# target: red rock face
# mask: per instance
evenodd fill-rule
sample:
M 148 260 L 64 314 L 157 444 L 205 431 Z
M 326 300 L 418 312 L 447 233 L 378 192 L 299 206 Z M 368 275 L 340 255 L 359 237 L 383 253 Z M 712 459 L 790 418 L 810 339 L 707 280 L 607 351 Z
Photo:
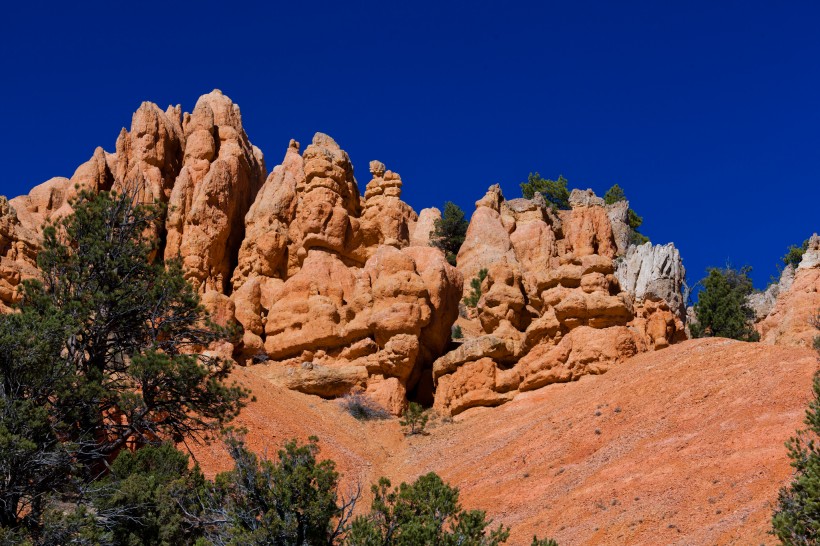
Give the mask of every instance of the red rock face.
M 244 364 L 261 363 L 265 377 L 289 388 L 329 398 L 361 390 L 395 413 L 402 412 L 409 394 L 432 403 L 443 413 L 457 413 L 469 407 L 502 404 L 521 392 L 602 372 L 637 353 L 665 347 L 683 338 L 680 256 L 672 246 L 628 247 L 627 204 L 606 205 L 589 190 L 572 192 L 569 211 L 553 211 L 542 198 L 505 200 L 497 185 L 478 201 L 455 269 L 428 243 L 439 211 L 426 208 L 419 217 L 401 198 L 402 178 L 377 161 L 370 162 L 371 179 L 361 195 L 348 154 L 328 135 L 317 133 L 302 154 L 298 143 L 291 140 L 282 162 L 267 176 L 263 157 L 244 131 L 239 107 L 217 90 L 201 97 L 191 114 L 145 102 L 133 115 L 130 131 L 122 130 L 112 154 L 100 149 L 69 178 L 55 178 L 10 201 L 0 200 L 0 310 L 7 310 L 19 296 L 17 290 L 23 279 L 37 276 L 36 257 L 43 224 L 69 214 L 78 191 L 131 190 L 143 201 L 168 204 L 165 226 L 156 231 L 165 260 L 180 259 L 185 273 L 218 323 L 237 323 L 244 329 L 241 341 L 213 346 L 209 350 Z M 807 319 L 818 306 L 818 243 L 813 243 L 806 266 L 798 270 L 793 288 L 759 326 L 766 342 L 804 344 L 811 342 Z M 477 305 L 458 320 L 468 339 L 448 354 L 451 327 L 459 315 L 459 300 L 470 292 L 469 281 L 487 268 Z
M 462 290 L 462 276 L 431 246 L 411 246 L 410 233 L 416 233 L 417 215 L 400 199 L 401 179 L 378 162 L 371 162 L 372 179 L 362 200 L 348 156 L 329 136 L 318 134 L 300 157 L 297 143 L 291 142 L 282 165 L 275 168 L 261 189 L 245 220 L 246 236 L 239 251 L 239 264 L 232 276 L 238 319 L 246 331 L 237 353 L 240 360 L 266 359 L 266 378 L 295 390 L 332 398 L 360 389 L 396 414 L 403 410 L 409 390 L 415 388 L 435 358 L 446 349 Z M 417 236 L 428 242 L 429 234 Z
M 36 265 L 37 239 L 36 235 L 21 224 L 14 209 L 5 197 L 0 196 L 0 312 L 8 311 L 10 306 L 20 298 L 17 289 L 23 279 L 37 277 Z
M 250 144 L 242 126 L 239 108 L 219 92 L 215 91 L 199 99 L 193 113 L 184 117 L 182 129 L 186 143 L 182 168 L 167 198 L 170 212 L 166 223 L 167 235 L 165 259 L 181 257 L 188 279 L 203 291 L 211 290 L 222 293 L 229 291 L 236 256 L 244 235 L 244 217 L 254 200 L 264 180 L 266 172 L 261 151 Z
M 462 290 L 462 275 L 445 261 L 441 252 L 428 244 L 435 213 L 430 210 L 421 226 L 413 209 L 400 200 L 402 179 L 379 162 L 371 162 L 372 178 L 362 199 L 348 155 L 329 136 L 318 133 L 301 156 L 297 142 L 291 141 L 282 163 L 267 177 L 262 153 L 251 144 L 244 130 L 238 105 L 216 90 L 201 97 L 190 115 L 177 106 L 163 111 L 153 103 L 143 103 L 133 116 L 130 131 L 122 130 L 112 155 L 98 148 L 88 162 L 79 167 L 71 179 L 55 178 L 32 190 L 31 194 L 0 203 L 0 310 L 14 303 L 21 279 L 38 275 L 35 266 L 42 224 L 71 212 L 70 201 L 79 190 L 131 190 L 144 202 L 167 203 L 168 213 L 164 228 L 153 235 L 162 239 L 165 260 L 180 258 L 186 278 L 203 294 L 203 302 L 220 324 L 239 323 L 244 329 L 243 339 L 235 346 L 225 342 L 208 350 L 242 362 L 267 361 L 271 378 L 296 390 L 332 398 L 360 388 L 398 414 L 406 403 L 406 395 L 447 347 Z
M 463 331 L 471 332 L 460 349 L 440 357 L 433 366 L 436 385 L 435 408 L 444 413 L 455 414 L 473 406 L 494 406 L 510 400 L 519 392 L 536 389 L 552 383 L 571 381 L 587 374 L 598 374 L 640 352 L 661 348 L 685 338 L 683 323 L 661 297 L 642 298 L 621 289 L 616 273 L 616 260 L 624 246 L 619 234 L 625 233 L 625 208 L 621 205 L 607 206 L 590 191 L 573 191 L 570 201 L 572 210 L 552 211 L 542 199 L 505 201 L 496 185 L 478 203 L 458 258 L 458 267 L 468 281 L 485 268 L 488 274 L 481 285 L 481 296 L 474 310 L 470 310 Z M 679 295 L 682 276 L 678 275 L 667 279 Z
M 820 314 L 820 237 L 815 233 L 810 239 L 809 246 L 794 274 L 794 279 L 789 289 L 779 294 L 773 309 L 756 327 L 760 334 L 762 343 L 784 345 L 799 347 L 811 347 L 818 332 L 813 323 L 814 319 Z

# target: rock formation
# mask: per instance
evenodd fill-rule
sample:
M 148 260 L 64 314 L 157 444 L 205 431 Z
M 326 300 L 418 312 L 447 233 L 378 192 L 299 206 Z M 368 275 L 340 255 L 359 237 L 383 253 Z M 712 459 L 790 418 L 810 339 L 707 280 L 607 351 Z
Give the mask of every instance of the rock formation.
M 773 310 L 779 295 L 787 292 L 793 283 L 795 276 L 795 267 L 789 263 L 782 271 L 779 281 L 768 286 L 766 290 L 750 294 L 747 298 L 747 302 L 755 314 L 755 322 L 760 321 L 767 317 Z
M 542 198 L 505 200 L 498 186 L 493 186 L 478 203 L 456 262 L 466 281 L 476 277 L 483 268 L 488 273 L 481 286 L 481 297 L 472 315 L 479 324 L 478 336 L 465 339 L 461 346 L 435 361 L 432 374 L 436 384 L 435 407 L 444 413 L 458 413 L 470 407 L 499 405 L 511 399 L 519 392 L 535 389 L 551 383 L 574 380 L 583 375 L 603 373 L 612 365 L 641 351 L 663 348 L 684 337 L 681 288 L 684 270 L 675 246 L 625 247 L 629 232 L 625 222 L 627 208 L 620 203 L 608 206 L 590 190 L 574 190 L 570 197 L 571 211 L 554 211 Z
M 360 388 L 398 414 L 406 403 L 408 390 L 427 390 L 425 397 L 432 399 L 431 365 L 447 349 L 462 290 L 462 277 L 428 241 L 439 211 L 425 208 L 420 222 L 414 210 L 401 200 L 402 178 L 377 161 L 370 162 L 371 179 L 361 197 L 349 157 L 330 137 L 319 132 L 301 156 L 298 143 L 291 141 L 282 163 L 267 177 L 262 152 L 251 144 L 243 128 L 239 107 L 217 90 L 201 97 L 190 115 L 177 106 L 164 111 L 152 103 L 143 103 L 133 115 L 130 131 L 123 129 L 111 154 L 100 148 L 70 178 L 54 178 L 11 202 L 0 200 L 0 309 L 5 310 L 18 299 L 17 287 L 24 278 L 37 276 L 36 256 L 44 224 L 71 212 L 70 201 L 81 191 L 132 191 L 142 202 L 167 203 L 168 213 L 164 228 L 156 232 L 165 259 L 181 259 L 185 275 L 202 294 L 203 302 L 218 324 L 241 324 L 244 334 L 238 344 L 222 343 L 209 348 L 209 352 L 244 363 L 264 363 L 279 382 L 297 390 L 331 398 Z
M 190 115 L 177 106 L 164 110 L 147 101 L 133 114 L 130 130 L 119 133 L 114 154 L 100 149 L 69 178 L 55 178 L 33 189 L 28 195 L 0 202 L 0 304 L 4 309 L 15 301 L 21 280 L 37 275 L 35 264 L 42 226 L 71 212 L 70 201 L 79 191 L 130 190 L 142 201 L 168 204 L 166 222 L 155 233 L 162 259 L 179 259 L 216 323 L 240 325 L 242 338 L 207 348 L 211 353 L 257 367 L 271 380 L 295 390 L 330 398 L 361 390 L 396 414 L 403 410 L 409 396 L 432 403 L 443 412 L 457 413 L 470 406 L 500 404 L 518 392 L 604 370 L 636 352 L 665 347 L 682 336 L 681 257 L 672 245 L 630 247 L 626 202 L 607 205 L 590 190 L 571 192 L 569 211 L 555 211 L 542 198 L 505 200 L 499 187 L 494 185 L 478 203 L 455 269 L 429 241 L 440 211 L 426 208 L 418 215 L 401 198 L 402 178 L 379 161 L 370 162 L 371 179 L 361 194 L 349 157 L 330 136 L 318 132 L 304 151 L 292 140 L 282 161 L 267 177 L 263 156 L 244 132 L 239 107 L 217 90 L 201 97 Z M 483 268 L 488 270 L 477 306 L 462 320 L 469 338 L 451 352 L 451 331 L 466 286 Z
M 679 252 L 672 243 L 664 245 L 653 245 L 649 242 L 636 246 L 630 246 L 624 256 L 616 260 L 616 276 L 622 289 L 632 294 L 637 302 L 652 301 L 665 301 L 672 312 L 685 321 L 686 311 L 684 298 L 681 291 L 685 278 L 685 273 Z
M 181 257 L 187 277 L 194 285 L 203 289 L 224 293 L 229 289 L 237 252 L 244 237 L 244 218 L 265 178 L 266 172 L 262 152 L 250 143 L 242 125 L 239 107 L 218 91 L 200 97 L 192 114 L 184 116 L 181 129 L 185 143 L 181 169 L 172 188 L 161 197 L 169 200 L 165 259 Z
M 462 278 L 458 271 L 447 263 L 442 253 L 428 244 L 411 246 L 411 234 L 416 232 L 417 215 L 400 199 L 402 179 L 376 160 L 370 164 L 372 177 L 361 200 L 348 155 L 329 137 L 318 132 L 301 157 L 297 142 L 291 142 L 282 164 L 272 171 L 245 218 L 246 236 L 239 251 L 239 263 L 233 278 L 236 318 L 246 331 L 239 352 L 243 359 L 264 361 L 268 377 L 293 389 L 326 397 L 338 396 L 359 388 L 396 414 L 404 408 L 408 391 L 417 387 L 434 359 L 446 349 L 462 292 Z M 420 233 L 414 243 L 429 241 L 429 230 L 426 238 Z
M 0 312 L 8 311 L 10 306 L 19 299 L 18 288 L 23 279 L 36 277 L 37 273 L 36 264 L 36 256 L 38 241 L 36 234 L 32 232 L 22 225 L 14 208 L 5 197 L 0 196 Z
M 776 302 L 766 317 L 756 324 L 756 328 L 761 335 L 761 343 L 795 346 L 811 347 L 817 332 L 812 323 L 812 319 L 820 313 L 820 236 L 814 234 L 809 240 L 808 247 L 799 265 L 793 274 L 793 280 L 784 282 L 785 272 L 780 282 L 787 288 L 778 290 Z

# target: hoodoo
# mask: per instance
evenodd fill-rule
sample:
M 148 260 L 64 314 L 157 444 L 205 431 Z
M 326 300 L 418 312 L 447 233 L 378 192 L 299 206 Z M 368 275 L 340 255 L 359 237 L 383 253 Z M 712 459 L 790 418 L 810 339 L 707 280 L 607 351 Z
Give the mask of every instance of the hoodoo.
M 607 205 L 590 190 L 571 192 L 569 210 L 554 210 L 542 198 L 506 200 L 495 185 L 478 201 L 455 269 L 430 242 L 439 210 L 426 208 L 419 217 L 401 198 L 402 178 L 379 161 L 370 162 L 371 178 L 361 196 L 350 158 L 332 138 L 319 132 L 301 154 L 298 142 L 289 143 L 283 161 L 267 176 L 262 152 L 252 144 L 244 130 L 239 107 L 217 89 L 199 99 L 192 114 L 144 102 L 133 116 L 130 131 L 121 131 L 113 154 L 100 149 L 69 178 L 55 178 L 0 206 L 0 303 L 5 309 L 15 301 L 20 280 L 37 276 L 36 255 L 43 225 L 70 212 L 70 201 L 79 191 L 132 190 L 145 202 L 167 203 L 167 221 L 156 234 L 165 259 L 178 259 L 216 321 L 241 325 L 242 337 L 233 344 L 224 342 L 210 349 L 241 364 L 255 364 L 266 378 L 295 390 L 330 398 L 361 390 L 395 414 L 402 412 L 409 396 L 433 402 L 440 411 L 454 414 L 476 405 L 499 405 L 521 392 L 599 372 L 637 353 L 664 347 L 684 337 L 681 259 L 674 246 L 630 245 L 626 201 Z M 481 269 L 489 271 L 475 309 L 458 304 Z M 451 342 L 451 328 L 457 319 L 468 334 L 461 344 Z

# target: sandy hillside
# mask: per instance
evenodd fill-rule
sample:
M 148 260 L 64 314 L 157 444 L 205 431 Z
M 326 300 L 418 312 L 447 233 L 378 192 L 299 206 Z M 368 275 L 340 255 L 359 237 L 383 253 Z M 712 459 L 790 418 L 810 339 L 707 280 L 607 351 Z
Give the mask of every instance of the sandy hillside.
M 590 544 L 771 544 L 769 517 L 778 489 L 791 475 L 784 442 L 801 424 L 817 359 L 809 350 L 713 339 L 689 341 L 658 352 L 642 354 L 600 376 L 588 376 L 575 383 L 553 385 L 521 396 L 499 408 L 476 408 L 459 415 L 452 424 L 435 420 L 428 436 L 404 438 L 396 420 L 361 424 L 342 412 L 337 403 L 276 388 L 263 379 L 265 366 L 237 369 L 235 377 L 252 389 L 256 398 L 237 421 L 249 429 L 248 441 L 253 448 L 273 455 L 285 439 L 318 435 L 325 456 L 336 460 L 346 479 L 344 489 L 355 480 L 367 485 L 383 474 L 398 482 L 432 470 L 461 489 L 464 506 L 485 508 L 495 520 L 514 526 L 510 544 L 529 544 L 533 533 L 555 537 L 561 545 Z M 221 447 L 198 448 L 197 457 L 209 474 L 230 466 Z

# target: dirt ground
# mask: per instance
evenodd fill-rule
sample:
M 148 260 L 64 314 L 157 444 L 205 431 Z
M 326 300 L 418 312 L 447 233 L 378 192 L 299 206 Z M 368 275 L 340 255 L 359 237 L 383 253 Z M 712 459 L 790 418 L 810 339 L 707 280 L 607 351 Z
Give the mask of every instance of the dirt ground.
M 529 545 L 533 534 L 553 537 L 562 545 L 648 545 L 775 544 L 768 532 L 771 513 L 779 488 L 788 481 L 791 471 L 784 443 L 801 425 L 817 360 L 813 351 L 716 339 L 691 340 L 661 351 L 640 355 L 600 376 L 587 376 L 576 382 L 552 385 L 520 396 L 501 408 L 472 408 L 451 421 L 434 417 L 425 436 L 404 437 L 397 419 L 360 423 L 345 413 L 338 402 L 288 391 L 270 384 L 251 368 L 237 368 L 233 377 L 251 389 L 255 397 L 235 423 L 248 429 L 247 442 L 256 451 L 274 457 L 278 448 L 290 438 L 319 437 L 323 457 L 334 459 L 343 476 L 342 495 L 358 482 L 366 492 L 359 507 L 367 508 L 369 485 L 384 475 L 397 484 L 433 470 L 459 489 L 464 507 L 485 509 L 493 520 L 512 526 L 511 545 Z M 196 457 L 209 476 L 232 465 L 220 445 L 195 448 Z

